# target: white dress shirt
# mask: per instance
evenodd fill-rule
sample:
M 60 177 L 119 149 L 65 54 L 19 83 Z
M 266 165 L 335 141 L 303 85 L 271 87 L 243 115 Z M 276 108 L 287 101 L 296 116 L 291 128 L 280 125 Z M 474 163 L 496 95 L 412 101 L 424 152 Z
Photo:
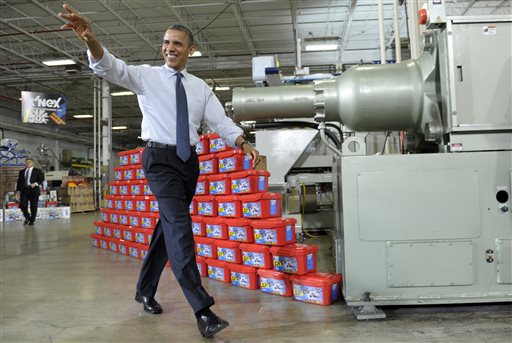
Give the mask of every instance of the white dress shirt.
M 33 168 L 34 167 L 29 167 L 31 168 L 26 168 L 25 173 L 26 176 L 25 181 L 26 186 L 30 186 L 31 185 L 30 181 L 31 175 Z
M 126 62 L 114 56 L 104 47 L 104 55 L 99 61 L 95 61 L 88 50 L 89 64 L 90 68 L 98 75 L 113 83 L 128 89 L 136 94 L 143 116 L 141 128 L 141 136 L 144 141 L 153 141 L 166 144 L 176 144 L 176 75 L 177 71 L 164 65 L 156 67 L 152 67 L 148 65 L 127 65 Z M 194 145 L 200 141 L 197 131 L 200 126 L 203 116 L 208 127 L 225 139 L 230 146 L 235 147 L 235 141 L 237 137 L 243 134 L 242 130 L 227 116 L 220 102 L 210 88 L 204 81 L 189 73 L 185 70 L 181 71 L 183 75 L 182 82 L 186 91 L 189 116 L 189 130 L 190 144 Z

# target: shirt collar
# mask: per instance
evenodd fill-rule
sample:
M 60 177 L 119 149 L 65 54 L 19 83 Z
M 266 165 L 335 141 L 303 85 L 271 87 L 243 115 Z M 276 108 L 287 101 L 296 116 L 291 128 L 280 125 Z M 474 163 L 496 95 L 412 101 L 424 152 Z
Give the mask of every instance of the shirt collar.
M 163 66 L 169 73 L 168 72 L 168 77 L 171 77 L 176 76 L 174 75 L 179 72 L 176 70 L 164 64 Z M 187 70 L 186 68 L 182 70 L 181 73 L 185 79 L 187 78 L 188 74 Z

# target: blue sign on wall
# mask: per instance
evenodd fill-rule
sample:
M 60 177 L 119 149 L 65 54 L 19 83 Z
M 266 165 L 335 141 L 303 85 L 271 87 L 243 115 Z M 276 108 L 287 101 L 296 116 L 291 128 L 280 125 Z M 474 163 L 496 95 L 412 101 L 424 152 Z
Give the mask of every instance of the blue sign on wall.
M 53 123 L 57 125 L 65 125 L 66 105 L 66 97 L 62 94 L 54 94 L 35 92 L 22 91 L 22 123 L 31 123 L 44 124 Z

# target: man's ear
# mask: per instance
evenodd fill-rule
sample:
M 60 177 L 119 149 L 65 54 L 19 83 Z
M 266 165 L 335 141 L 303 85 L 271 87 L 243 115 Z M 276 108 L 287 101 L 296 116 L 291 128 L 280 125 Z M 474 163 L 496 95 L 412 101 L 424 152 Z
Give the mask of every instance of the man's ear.
M 192 45 L 189 49 L 189 56 L 191 56 L 196 50 L 196 46 L 194 45 Z

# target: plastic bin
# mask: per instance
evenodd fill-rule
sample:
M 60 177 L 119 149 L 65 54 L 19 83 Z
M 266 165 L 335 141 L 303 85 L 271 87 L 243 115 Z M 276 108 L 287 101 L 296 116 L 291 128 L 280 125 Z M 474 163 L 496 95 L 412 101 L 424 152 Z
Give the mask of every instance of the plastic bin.
M 100 217 L 101 221 L 105 222 L 109 222 L 109 210 L 105 208 L 101 208 L 100 211 Z
M 135 228 L 131 226 L 126 226 L 122 228 L 122 239 L 129 242 L 134 242 L 135 240 L 135 231 L 134 233 Z
M 244 152 L 240 149 L 235 149 L 237 150 L 233 150 L 222 152 L 217 155 L 218 161 L 218 172 L 221 173 L 237 172 L 238 171 L 249 170 L 251 167 L 251 161 L 250 157 L 246 156 Z
M 199 216 L 193 215 L 195 216 L 191 216 L 192 224 L 192 229 L 193 235 L 198 236 L 206 236 L 206 232 L 205 225 L 201 216 Z
M 203 221 L 205 225 L 205 231 L 207 237 L 216 239 L 227 240 L 228 238 L 228 232 L 227 227 L 223 219 L 218 217 L 203 217 Z
M 135 228 L 134 230 L 133 228 L 134 237 L 134 241 L 137 243 L 145 245 L 149 245 L 153 234 L 153 230 L 147 229 Z
M 272 255 L 274 270 L 293 274 L 302 275 L 316 271 L 316 254 L 318 250 L 318 247 L 314 245 L 298 244 L 292 244 L 284 247 L 271 247 L 270 251 Z
M 198 180 L 196 186 L 195 195 L 208 195 L 209 193 L 209 183 L 207 178 L 206 175 L 200 175 L 198 178 Z
M 209 139 L 208 135 L 202 135 L 200 136 L 200 140 L 196 145 L 196 152 L 198 156 L 201 155 L 208 154 L 209 152 Z
M 274 217 L 281 217 L 281 194 L 277 193 L 257 193 L 255 194 L 246 195 L 241 197 L 242 201 L 242 212 L 244 218 L 263 219 Z
M 112 231 L 113 235 L 113 238 L 122 239 L 122 231 L 124 227 L 124 225 L 116 224 L 111 224 L 110 227 Z
M 140 217 L 140 227 L 143 228 L 150 229 L 154 229 L 159 218 L 159 213 L 145 212 L 138 212 Z
M 104 204 L 105 208 L 110 209 L 114 209 L 114 196 L 108 195 L 106 197 L 105 195 Z
M 266 171 L 256 170 L 244 170 L 246 171 L 236 172 L 230 174 L 231 180 L 231 188 L 232 194 L 250 194 L 260 192 L 267 192 L 268 188 L 268 178 L 270 173 Z
M 117 253 L 118 251 L 118 240 L 113 238 L 109 238 L 108 240 L 107 238 L 108 246 L 108 250 L 112 252 Z
M 254 230 L 254 240 L 256 244 L 262 244 L 279 246 L 283 246 L 288 244 L 295 243 L 295 228 L 296 220 L 292 218 L 271 218 L 269 219 L 253 220 L 251 224 Z
M 204 155 L 198 156 L 199 162 L 199 171 L 201 175 L 206 175 L 217 174 L 218 165 L 217 164 L 217 159 L 215 155 L 213 154 L 208 154 Z
M 123 209 L 127 211 L 131 211 L 135 210 L 135 197 L 133 196 L 120 196 L 123 202 Z
M 241 196 L 227 195 L 225 196 L 219 196 L 216 198 L 218 206 L 218 216 L 223 217 L 236 218 L 240 218 L 243 216 L 242 211 L 242 205 Z
M 118 224 L 123 225 L 129 225 L 129 215 L 130 211 L 126 211 L 126 210 L 124 211 L 120 211 L 119 216 Z
M 134 196 L 135 206 L 135 210 L 138 211 L 145 212 L 149 212 L 150 210 L 150 196 Z
M 145 175 L 143 168 L 141 164 L 137 164 L 132 167 L 134 175 L 134 179 L 137 180 L 143 180 L 146 178 Z
M 208 258 L 207 257 L 206 262 L 208 269 L 208 277 L 215 280 L 224 282 L 229 283 L 230 281 L 230 272 L 229 265 L 227 262 L 215 260 L 213 259 Z
M 118 243 L 118 253 L 123 255 L 127 255 L 129 254 L 128 249 L 128 244 L 130 243 L 123 240 L 119 240 Z
M 209 141 L 209 152 L 212 153 L 216 153 L 228 150 L 229 150 L 233 149 L 227 145 L 225 140 L 216 134 L 214 133 L 213 133 L 208 135 Z
M 127 182 L 123 181 L 120 181 L 118 185 L 118 195 L 130 195 L 130 188 Z
M 149 203 L 150 207 L 149 208 L 150 212 L 159 212 L 159 207 L 158 202 L 155 196 L 149 196 Z
M 196 256 L 196 262 L 200 276 L 203 277 L 207 277 L 208 275 L 207 267 L 205 258 L 201 256 Z
M 129 156 L 130 152 L 129 150 L 127 151 L 123 151 L 118 153 L 119 158 L 120 166 L 125 166 L 130 164 L 130 161 Z
M 113 200 L 114 202 L 114 209 L 117 210 L 124 210 L 124 196 L 114 196 Z
M 135 175 L 134 170 L 132 166 L 126 165 L 128 166 L 124 166 L 120 167 L 120 168 L 122 172 L 124 182 L 125 181 L 129 180 L 133 180 L 135 179 Z
M 131 211 L 133 212 L 129 212 L 129 225 L 132 226 L 137 227 L 141 227 L 141 218 L 140 216 L 141 212 L 135 211 Z
M 144 195 L 144 185 L 145 181 L 143 180 L 134 180 L 129 183 L 130 188 L 129 193 L 130 191 L 130 195 Z
M 217 253 L 216 244 L 214 240 L 210 238 L 204 237 L 194 236 L 194 240 L 196 249 L 196 254 L 204 257 L 216 259 L 217 257 Z
M 295 300 L 326 306 L 337 300 L 340 294 L 340 287 L 342 278 L 340 274 L 322 273 L 312 273 L 302 276 L 291 276 L 291 280 L 293 285 L 293 295 Z
M 229 175 L 225 174 L 218 174 L 216 175 L 210 175 L 207 177 L 209 185 L 209 194 L 212 195 L 226 195 L 231 194 L 231 185 Z
M 102 221 L 96 221 L 94 222 L 95 228 L 95 234 L 99 235 L 103 235 L 103 229 L 105 225 L 106 224 Z
M 240 243 L 232 241 L 226 240 L 216 240 L 217 252 L 217 259 L 228 262 L 238 264 L 242 263 L 241 252 L 239 248 Z
M 255 290 L 259 288 L 258 276 L 257 269 L 253 267 L 236 264 L 230 264 L 229 266 L 231 273 L 231 284 L 237 286 L 253 290 Z
M 141 164 L 142 162 L 142 154 L 144 150 L 144 148 L 138 148 L 136 149 L 135 149 L 127 151 L 129 156 L 129 163 L 133 165 Z
M 189 206 L 189 213 L 192 215 L 197 215 L 198 213 L 198 203 L 196 198 L 194 197 L 191 202 Z
M 272 268 L 272 258 L 270 254 L 270 247 L 262 245 L 251 244 L 247 243 L 241 243 L 240 248 L 242 255 L 242 261 L 244 265 L 260 268 Z
M 217 202 L 214 196 L 197 196 L 193 198 L 197 200 L 197 214 L 205 216 L 212 216 L 216 217 L 218 212 L 218 207 Z
M 110 182 L 109 183 L 109 194 L 112 195 L 118 195 L 118 189 L 119 181 L 112 181 Z
M 109 212 L 109 222 L 111 223 L 118 224 L 119 222 L 119 216 L 121 213 L 121 211 L 113 210 L 108 210 Z
M 250 243 L 254 242 L 254 236 L 253 229 L 251 225 L 251 220 L 247 219 L 230 218 L 226 218 L 225 222 L 228 228 L 228 235 L 230 240 L 235 241 Z
M 113 233 L 112 226 L 110 225 L 104 225 L 103 228 L 102 236 L 107 237 L 113 237 Z
M 99 236 L 101 237 L 98 237 L 98 244 L 99 248 L 103 249 L 108 250 L 108 238 L 103 236 Z
M 114 167 L 114 180 L 117 181 L 122 181 L 123 179 L 123 169 L 120 169 L 123 167 Z
M 257 272 L 260 277 L 260 287 L 263 292 L 275 294 L 288 297 L 293 295 L 293 290 L 292 285 L 289 274 L 284 273 L 266 269 L 259 269 Z

